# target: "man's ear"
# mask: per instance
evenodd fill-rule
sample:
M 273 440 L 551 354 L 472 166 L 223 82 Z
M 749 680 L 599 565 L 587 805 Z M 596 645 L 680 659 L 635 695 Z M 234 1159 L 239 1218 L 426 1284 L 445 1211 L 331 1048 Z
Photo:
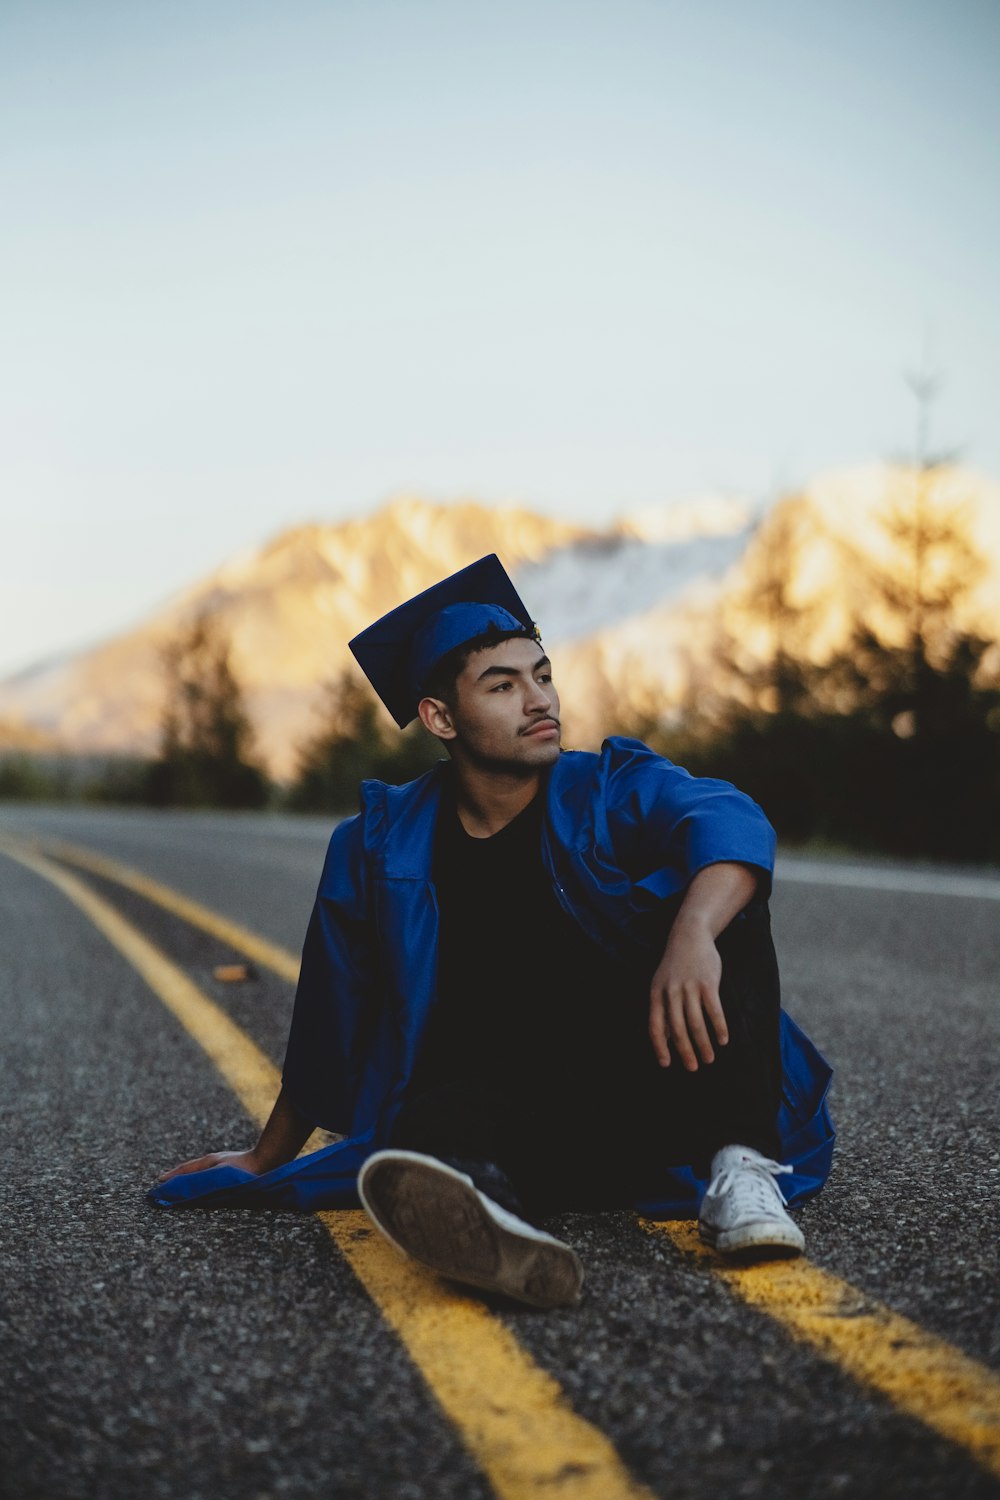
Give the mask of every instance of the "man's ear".
M 444 700 L 425 696 L 418 704 L 418 713 L 423 726 L 434 736 L 444 741 L 455 739 L 456 732 L 449 707 Z

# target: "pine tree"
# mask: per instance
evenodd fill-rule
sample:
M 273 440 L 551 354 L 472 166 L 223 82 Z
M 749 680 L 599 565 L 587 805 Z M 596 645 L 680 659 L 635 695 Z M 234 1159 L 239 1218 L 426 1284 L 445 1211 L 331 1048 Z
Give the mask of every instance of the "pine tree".
M 847 645 L 823 662 L 811 662 L 805 653 L 813 622 L 795 593 L 794 505 L 777 507 L 763 529 L 745 595 L 737 602 L 741 631 L 719 636 L 707 686 L 693 688 L 680 728 L 658 735 L 659 748 L 694 771 L 733 780 L 760 801 L 783 837 L 917 856 L 972 860 L 1000 858 L 1000 645 L 963 625 L 963 607 L 984 565 L 973 544 L 968 508 L 942 494 L 951 456 L 929 450 L 929 409 L 939 383 L 925 374 L 909 379 L 919 407 L 915 453 L 894 468 L 891 491 L 879 518 L 887 546 L 879 562 L 855 558 L 850 591 L 862 599 Z
M 252 727 L 244 709 L 242 694 L 230 664 L 229 649 L 216 617 L 203 610 L 165 650 L 163 660 L 167 689 L 161 728 L 160 754 L 148 773 L 148 797 L 156 805 L 249 808 L 262 807 L 269 797 L 269 780 L 252 755 Z
M 943 498 L 941 481 L 955 455 L 932 452 L 929 439 L 931 406 L 940 388 L 940 378 L 924 370 L 907 377 L 917 403 L 916 441 L 910 462 L 897 466 L 888 502 L 878 518 L 891 549 L 886 563 L 868 568 L 872 596 L 885 627 L 879 632 L 862 627 L 858 634 L 870 636 L 868 653 L 884 680 L 880 697 L 894 706 L 896 731 L 906 738 L 936 733 L 935 715 L 941 698 L 938 676 L 962 669 L 969 659 L 961 644 L 965 636 L 959 622 L 961 608 L 986 566 L 971 541 L 968 505 Z
M 348 670 L 327 685 L 319 711 L 320 722 L 315 733 L 301 748 L 295 780 L 288 794 L 288 805 L 296 810 L 343 813 L 356 807 L 360 782 L 368 777 L 398 784 L 420 774 L 442 756 L 440 746 L 417 724 L 402 732 L 384 729 L 385 715 L 371 690 L 357 675 Z
M 996 643 L 966 628 L 962 609 L 986 565 L 973 544 L 968 504 L 946 497 L 944 482 L 955 456 L 930 450 L 930 410 L 941 382 L 925 370 L 908 378 L 917 403 L 916 442 L 909 460 L 894 466 L 889 499 L 878 517 L 887 545 L 883 559 L 866 567 L 868 601 L 846 648 L 825 665 L 820 691 L 826 703 L 838 705 L 842 721 L 833 728 L 842 743 L 830 799 L 839 809 L 837 824 L 848 841 L 902 854 L 957 859 L 996 858 L 1000 853 L 1000 687 L 996 666 Z

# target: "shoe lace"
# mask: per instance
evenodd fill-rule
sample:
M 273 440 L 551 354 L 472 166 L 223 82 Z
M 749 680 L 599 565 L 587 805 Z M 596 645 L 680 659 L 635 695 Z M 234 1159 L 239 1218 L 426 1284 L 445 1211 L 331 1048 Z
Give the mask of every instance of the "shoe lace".
M 780 1175 L 792 1174 L 793 1166 L 762 1158 L 758 1160 L 748 1160 L 724 1170 L 712 1185 L 713 1195 L 733 1194 L 735 1205 L 739 1210 L 762 1211 L 773 1209 L 776 1195 L 783 1207 L 788 1202 L 775 1179 Z

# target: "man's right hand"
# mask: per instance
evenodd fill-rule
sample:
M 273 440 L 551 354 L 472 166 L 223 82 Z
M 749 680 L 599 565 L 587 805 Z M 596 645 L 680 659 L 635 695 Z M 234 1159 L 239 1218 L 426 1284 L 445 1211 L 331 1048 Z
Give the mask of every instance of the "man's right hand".
M 310 1121 L 299 1114 L 282 1088 L 255 1147 L 246 1151 L 212 1153 L 183 1163 L 158 1177 L 158 1184 L 180 1175 L 203 1171 L 220 1166 L 232 1166 L 255 1175 L 260 1175 L 294 1159 L 311 1134 L 313 1127 Z
M 254 1150 L 241 1151 L 243 1152 L 229 1151 L 212 1153 L 183 1163 L 163 1173 L 156 1179 L 157 1183 L 162 1183 L 176 1176 L 208 1170 L 214 1167 L 229 1165 L 258 1176 L 262 1170 Z
M 217 1152 L 187 1161 L 157 1177 L 158 1184 L 180 1175 L 203 1171 L 220 1166 L 232 1166 L 258 1176 L 294 1159 L 312 1133 L 313 1124 L 297 1112 L 283 1087 L 255 1147 L 243 1152 Z

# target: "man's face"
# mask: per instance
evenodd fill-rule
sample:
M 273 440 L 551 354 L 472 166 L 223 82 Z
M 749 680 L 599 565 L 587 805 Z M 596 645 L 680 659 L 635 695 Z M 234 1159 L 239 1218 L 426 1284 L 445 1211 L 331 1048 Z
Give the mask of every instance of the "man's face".
M 502 769 L 540 769 L 554 762 L 560 754 L 559 698 L 552 681 L 550 662 L 538 643 L 527 639 L 511 639 L 472 654 L 456 681 L 452 719 L 457 743 L 473 762 Z

